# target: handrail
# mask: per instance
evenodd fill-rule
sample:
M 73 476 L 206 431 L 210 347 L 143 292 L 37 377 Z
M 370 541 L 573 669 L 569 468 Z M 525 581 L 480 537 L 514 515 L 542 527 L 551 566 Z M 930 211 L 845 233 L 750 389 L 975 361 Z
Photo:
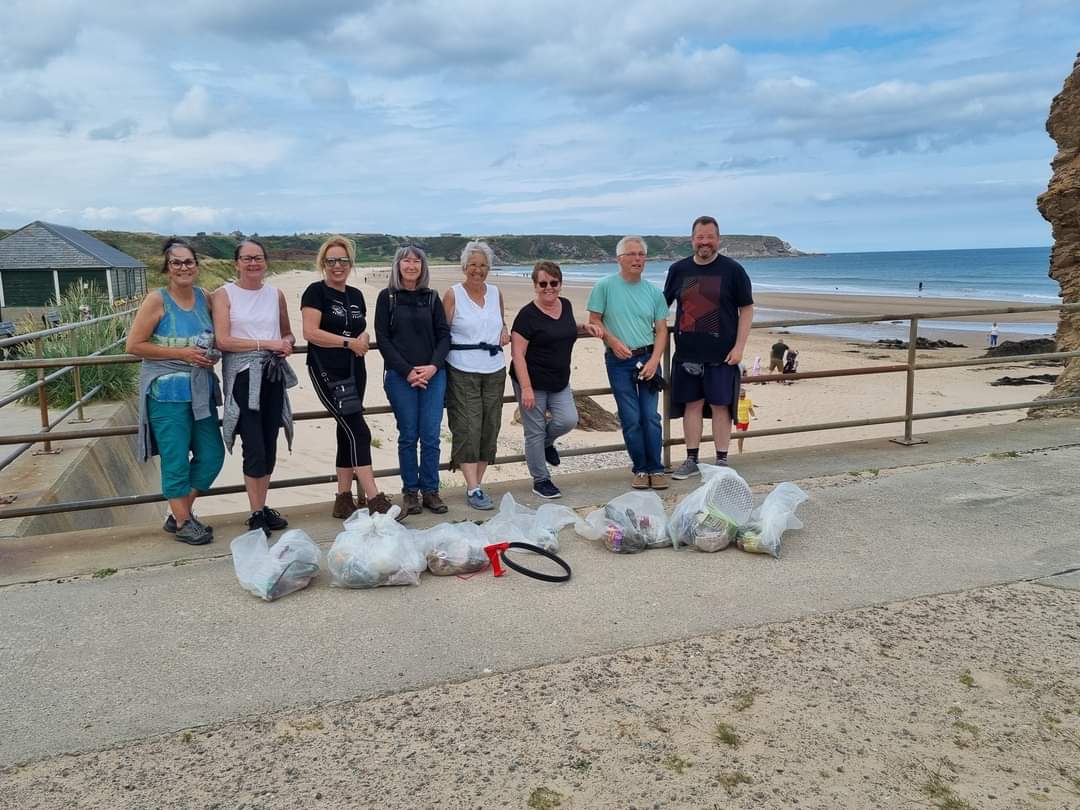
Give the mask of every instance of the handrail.
M 902 372 L 907 374 L 904 414 L 900 415 L 762 429 L 740 432 L 740 439 L 896 423 L 905 423 L 904 439 L 895 440 L 902 444 L 921 443 L 911 436 L 912 423 L 923 420 L 1018 409 L 1038 409 L 1080 403 L 1080 397 L 1068 397 L 917 413 L 913 411 L 915 371 L 999 364 L 1013 364 L 1040 360 L 1062 360 L 1080 357 L 1080 351 L 1056 352 L 950 361 L 915 362 L 919 321 L 979 315 L 1080 310 L 1080 303 L 958 310 L 941 313 L 914 313 L 772 321 L 752 324 L 754 328 L 766 328 L 910 320 L 907 363 L 794 373 L 747 376 L 746 382 L 788 381 Z M 137 433 L 137 426 L 133 425 L 52 433 L 51 428 L 96 393 L 96 388 L 70 407 L 64 415 L 38 433 L 18 434 L 0 437 L 0 446 L 70 440 L 130 435 Z M 78 510 L 126 506 L 165 501 L 161 494 L 144 494 L 19 508 L 0 508 L 0 520 Z M 0 370 L 23 368 L 62 368 L 53 378 L 73 367 L 141 361 L 133 355 L 122 355 L 26 359 L 0 362 Z M 666 391 L 663 400 L 663 448 L 665 465 L 670 463 L 670 448 L 686 441 L 670 437 L 670 394 Z M 273 489 L 331 483 L 337 479 L 330 474 L 274 481 L 271 485 Z M 566 457 L 625 450 L 624 443 L 564 450 L 559 453 Z M 242 483 L 212 488 L 206 492 L 207 496 L 239 493 L 245 491 Z M 307 411 L 294 414 L 295 421 L 331 418 L 325 411 Z M 592 396 L 611 394 L 611 388 L 576 389 L 575 395 Z M 494 463 L 517 463 L 525 460 L 524 454 L 497 457 Z M 398 467 L 374 470 L 376 478 L 399 475 Z M 663 372 L 670 379 L 671 353 L 669 344 L 663 359 Z M 372 415 L 392 413 L 390 406 L 374 406 L 365 410 Z M 38 333 L 44 335 L 68 330 L 60 327 Z M 516 403 L 515 397 L 504 395 L 502 403 Z M 293 352 L 303 355 L 308 347 L 298 345 Z M 449 463 L 441 463 L 440 470 L 449 469 Z M 68 326 L 73 329 L 91 320 Z M 708 441 L 712 436 L 704 435 L 701 440 Z M 31 387 L 43 387 L 41 381 Z M 13 459 L 9 458 L 0 469 Z
M 137 307 L 128 310 L 70 323 L 59 326 L 16 335 L 9 338 L 0 339 L 0 349 L 26 342 L 61 334 L 98 323 L 129 315 L 137 311 Z

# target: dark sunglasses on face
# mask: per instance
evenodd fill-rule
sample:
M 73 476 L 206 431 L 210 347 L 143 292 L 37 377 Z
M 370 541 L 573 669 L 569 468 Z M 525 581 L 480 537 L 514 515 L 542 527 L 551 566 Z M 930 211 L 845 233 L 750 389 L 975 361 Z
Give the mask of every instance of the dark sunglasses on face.
M 549 287 L 556 288 L 561 285 L 561 280 L 554 280 L 548 281 L 544 280 L 535 282 L 538 287 L 545 289 Z

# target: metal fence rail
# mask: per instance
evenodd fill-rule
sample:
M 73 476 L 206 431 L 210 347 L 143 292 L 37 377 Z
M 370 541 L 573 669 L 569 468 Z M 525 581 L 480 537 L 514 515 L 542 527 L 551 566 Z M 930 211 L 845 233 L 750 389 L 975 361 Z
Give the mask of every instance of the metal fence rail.
M 911 435 L 914 421 L 1020 409 L 1034 409 L 1080 404 L 1080 396 L 914 413 L 914 388 L 916 371 L 974 366 L 1073 359 L 1080 356 L 1080 351 L 1056 352 L 954 361 L 916 362 L 918 328 L 921 321 L 972 316 L 1080 310 L 1080 304 L 976 308 L 936 313 L 888 314 L 770 321 L 752 324 L 756 330 L 803 326 L 910 321 L 907 363 L 795 373 L 748 376 L 746 382 L 788 381 L 892 373 L 906 373 L 905 406 L 903 414 L 739 432 L 741 439 L 898 423 L 904 424 L 904 436 L 893 441 L 907 445 L 921 443 Z M 25 445 L 72 440 L 134 435 L 138 429 L 136 425 L 52 432 L 52 428 L 96 393 L 97 388 L 83 396 L 52 422 L 47 418 L 47 400 L 43 406 L 43 426 L 40 432 L 0 436 L 0 445 Z M 20 359 L 0 362 L 0 370 L 37 368 L 40 380 L 22 390 L 23 395 L 37 386 L 40 398 L 44 398 L 44 380 L 83 366 L 140 362 L 139 358 L 126 354 L 100 356 L 110 346 L 86 357 Z M 0 520 L 72 511 L 129 506 L 164 501 L 162 494 L 153 493 L 25 507 L 0 508 Z M 61 333 L 86 324 L 130 314 L 132 311 L 1 340 L 0 347 Z M 666 391 L 662 401 L 664 463 L 670 464 L 670 447 L 685 443 L 683 439 L 671 437 L 669 395 Z M 272 489 L 325 484 L 336 481 L 336 476 L 330 474 L 272 481 Z M 625 450 L 624 443 L 560 450 L 560 455 L 570 457 Z M 204 496 L 243 493 L 242 483 L 209 489 Z M 294 413 L 294 421 L 331 418 L 324 410 Z M 608 387 L 575 390 L 575 395 L 594 396 L 611 394 Z M 496 457 L 495 464 L 524 462 L 524 454 Z M 390 406 L 377 406 L 365 409 L 367 415 L 391 414 Z M 377 478 L 399 475 L 399 467 L 374 470 Z M 670 345 L 663 358 L 663 372 L 670 379 L 671 355 Z M 0 407 L 16 398 L 14 393 L 0 400 Z M 61 369 L 45 379 L 44 368 Z M 513 396 L 504 396 L 502 402 L 517 404 Z M 294 353 L 305 354 L 306 346 L 297 346 Z M 440 470 L 449 470 L 449 463 L 441 463 Z M 702 442 L 712 440 L 710 435 L 702 435 Z

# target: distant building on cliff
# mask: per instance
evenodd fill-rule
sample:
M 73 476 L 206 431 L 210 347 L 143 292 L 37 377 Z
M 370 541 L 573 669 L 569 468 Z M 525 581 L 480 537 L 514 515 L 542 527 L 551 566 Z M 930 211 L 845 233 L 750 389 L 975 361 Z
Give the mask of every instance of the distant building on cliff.
M 17 309 L 32 311 L 48 306 L 74 284 L 94 284 L 113 304 L 116 300 L 143 296 L 146 291 L 146 267 L 142 262 L 75 228 L 39 221 L 34 221 L 0 240 L 0 303 L 6 318 L 18 317 Z

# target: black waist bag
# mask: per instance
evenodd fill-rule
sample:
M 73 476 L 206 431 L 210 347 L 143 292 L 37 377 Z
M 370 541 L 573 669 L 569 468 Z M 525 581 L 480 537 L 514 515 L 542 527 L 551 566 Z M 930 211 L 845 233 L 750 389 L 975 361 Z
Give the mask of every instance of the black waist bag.
M 342 415 L 349 415 L 363 412 L 363 404 L 354 378 L 350 377 L 339 380 L 333 380 L 328 376 L 316 353 L 313 356 L 321 377 L 326 385 L 331 402 L 337 411 Z

